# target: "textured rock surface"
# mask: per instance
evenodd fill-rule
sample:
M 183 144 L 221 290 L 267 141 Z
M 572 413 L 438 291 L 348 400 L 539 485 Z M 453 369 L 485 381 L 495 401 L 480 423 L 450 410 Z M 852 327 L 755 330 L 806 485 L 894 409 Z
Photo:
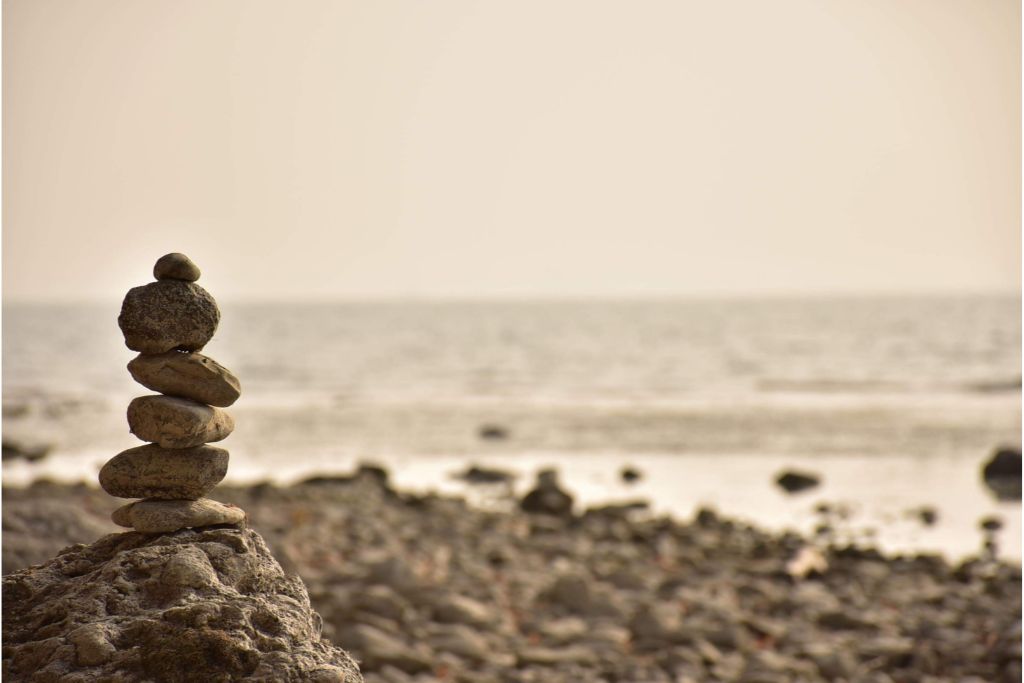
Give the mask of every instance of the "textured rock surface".
M 156 395 L 135 398 L 129 404 L 127 414 L 130 431 L 141 440 L 156 443 L 162 447 L 174 449 L 187 448 L 221 440 L 230 435 L 234 428 L 234 421 L 226 411 L 187 399 Z
M 143 286 L 132 288 L 125 297 L 118 320 L 127 348 L 144 353 L 161 353 L 176 349 L 191 351 L 200 351 L 214 334 L 219 322 L 220 314 L 215 301 L 209 293 L 195 284 L 178 280 L 161 280 Z
M 133 528 L 137 531 L 146 533 L 171 532 L 185 528 L 210 526 L 224 524 L 237 524 L 245 521 L 245 512 L 237 506 L 223 504 L 210 499 L 188 500 L 168 500 L 148 499 L 127 504 L 114 511 L 111 516 L 112 521 L 121 526 Z
M 103 489 L 112 496 L 128 498 L 199 499 L 216 486 L 225 477 L 230 456 L 226 450 L 210 446 L 201 446 L 184 449 L 167 449 L 154 445 L 147 445 L 123 451 L 105 464 L 99 474 L 99 481 Z
M 240 385 L 238 379 L 228 370 L 213 360 L 199 353 L 185 353 L 173 351 L 159 354 L 140 354 L 126 366 L 134 380 L 146 387 L 159 393 L 191 399 L 214 406 L 225 407 L 232 405 L 240 396 Z
M 182 253 L 170 253 L 157 260 L 153 272 L 155 279 L 160 280 L 172 279 L 193 282 L 199 279 L 201 272 L 197 265 Z
M 71 546 L 48 563 L 9 575 L 3 579 L 3 679 L 13 681 L 62 681 L 86 683 L 105 681 L 298 681 L 358 683 L 362 679 L 355 664 L 344 651 L 321 638 L 321 619 L 311 608 L 302 580 L 286 576 L 260 536 L 251 530 L 218 528 L 154 536 L 135 533 L 111 534 L 88 546 Z

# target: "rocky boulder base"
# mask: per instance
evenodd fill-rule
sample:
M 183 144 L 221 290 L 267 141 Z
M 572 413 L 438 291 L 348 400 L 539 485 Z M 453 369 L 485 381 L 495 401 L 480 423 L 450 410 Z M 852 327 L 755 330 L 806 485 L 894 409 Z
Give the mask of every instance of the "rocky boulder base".
M 258 533 L 245 529 L 218 527 L 153 536 L 135 532 L 108 535 L 91 545 L 71 546 L 49 562 L 8 575 L 3 580 L 3 648 L 2 673 L 4 681 L 59 681 L 72 683 L 150 681 L 296 681 L 352 683 L 363 681 L 356 665 L 345 652 L 321 638 L 321 619 L 312 609 L 301 579 L 286 576 Z

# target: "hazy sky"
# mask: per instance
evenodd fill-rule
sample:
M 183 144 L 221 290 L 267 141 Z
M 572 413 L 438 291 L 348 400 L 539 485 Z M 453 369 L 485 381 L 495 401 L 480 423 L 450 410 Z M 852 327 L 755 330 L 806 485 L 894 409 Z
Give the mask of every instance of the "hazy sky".
M 5 299 L 114 298 L 149 279 L 153 260 L 167 251 L 185 251 L 204 269 L 203 283 L 220 299 L 308 297 L 671 295 L 795 291 L 1018 289 L 1021 275 L 1021 4 L 1015 0 L 643 0 L 389 1 L 137 0 L 3 0 L 3 286 Z

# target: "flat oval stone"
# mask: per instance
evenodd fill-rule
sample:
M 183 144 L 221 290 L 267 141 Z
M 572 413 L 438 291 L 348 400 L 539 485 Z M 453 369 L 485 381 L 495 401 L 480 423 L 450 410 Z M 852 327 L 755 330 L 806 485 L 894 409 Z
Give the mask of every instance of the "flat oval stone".
M 229 458 L 228 451 L 208 445 L 184 449 L 165 449 L 153 444 L 125 450 L 105 464 L 98 475 L 101 486 L 109 495 L 126 498 L 195 499 L 203 497 L 223 479 L 227 471 Z
M 240 382 L 231 372 L 213 360 L 201 354 L 171 351 L 160 354 L 141 354 L 128 363 L 128 369 L 135 381 L 152 390 L 164 394 L 191 399 L 214 406 L 225 407 L 232 405 L 240 396 Z
M 169 500 L 149 499 L 133 502 L 119 508 L 112 513 L 111 518 L 116 524 L 145 533 L 173 532 L 182 529 L 227 524 L 239 524 L 245 520 L 246 514 L 240 507 L 203 498 L 196 500 Z
M 155 264 L 153 272 L 155 279 L 160 280 L 172 279 L 193 282 L 199 279 L 201 271 L 188 257 L 180 253 L 171 253 L 161 257 Z
M 130 349 L 144 353 L 161 353 L 175 349 L 190 351 L 200 351 L 214 334 L 220 319 L 220 313 L 213 297 L 198 285 L 180 280 L 161 280 L 143 286 L 132 288 L 125 297 L 118 319 L 118 323 L 124 335 L 126 346 Z
M 187 399 L 159 395 L 134 398 L 129 404 L 127 414 L 130 431 L 141 440 L 156 443 L 163 448 L 174 449 L 188 448 L 206 443 L 219 441 L 230 435 L 234 428 L 234 422 L 230 415 L 223 410 Z

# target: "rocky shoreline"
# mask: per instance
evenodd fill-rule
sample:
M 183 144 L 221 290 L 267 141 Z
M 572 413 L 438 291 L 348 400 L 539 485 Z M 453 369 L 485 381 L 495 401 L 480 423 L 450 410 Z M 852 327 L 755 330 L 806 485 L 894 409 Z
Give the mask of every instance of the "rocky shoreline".
M 285 570 L 303 578 L 314 609 L 324 617 L 323 634 L 358 659 L 367 682 L 452 681 L 482 683 L 492 681 L 737 681 L 748 683 L 799 681 L 1019 681 L 1021 673 L 1021 568 L 982 556 L 954 564 L 933 555 L 885 556 L 873 550 L 763 531 L 704 510 L 691 521 L 651 516 L 640 506 L 611 506 L 563 516 L 530 514 L 514 508 L 484 511 L 456 498 L 402 494 L 389 487 L 386 471 L 366 467 L 352 477 L 322 477 L 292 486 L 218 487 L 212 498 L 242 507 Z M 108 519 L 117 502 L 92 487 L 40 482 L 26 489 L 4 488 L 4 573 L 47 560 L 68 543 L 88 543 L 117 529 Z

